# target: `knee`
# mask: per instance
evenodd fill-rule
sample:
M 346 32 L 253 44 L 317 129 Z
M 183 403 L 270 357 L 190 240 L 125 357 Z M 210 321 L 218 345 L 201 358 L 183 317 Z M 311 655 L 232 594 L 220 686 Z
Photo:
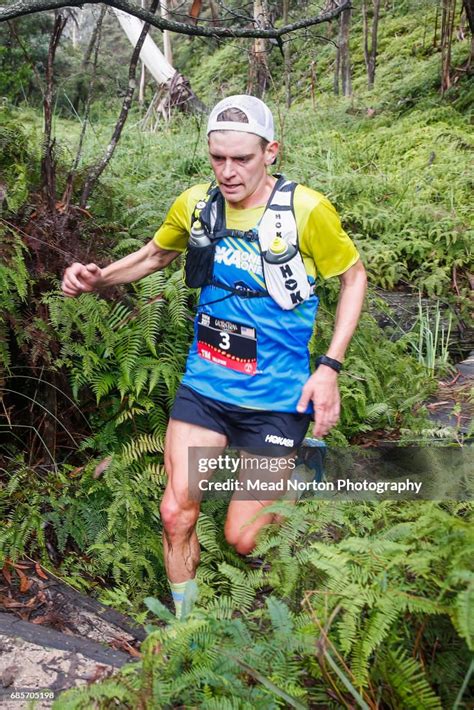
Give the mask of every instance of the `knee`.
M 198 506 L 181 504 L 174 496 L 167 497 L 165 494 L 160 507 L 160 512 L 161 518 L 165 532 L 170 536 L 179 536 L 189 534 L 195 527 L 199 514 L 199 510 Z
M 247 555 L 252 552 L 256 545 L 256 541 L 254 537 L 251 533 L 241 529 L 239 529 L 227 523 L 224 530 L 226 540 L 240 555 Z

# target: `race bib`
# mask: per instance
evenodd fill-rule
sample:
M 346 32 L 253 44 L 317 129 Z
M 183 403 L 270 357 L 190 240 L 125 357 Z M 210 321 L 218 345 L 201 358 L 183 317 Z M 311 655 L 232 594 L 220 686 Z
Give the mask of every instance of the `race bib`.
M 257 342 L 255 329 L 234 322 L 216 318 L 205 313 L 200 313 L 198 317 L 197 330 L 197 346 L 199 356 L 208 361 L 248 375 L 256 374 L 257 362 Z

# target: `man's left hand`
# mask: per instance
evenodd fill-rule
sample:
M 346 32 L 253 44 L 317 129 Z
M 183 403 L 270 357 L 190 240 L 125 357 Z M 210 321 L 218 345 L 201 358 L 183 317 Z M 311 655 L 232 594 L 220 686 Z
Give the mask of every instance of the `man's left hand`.
M 306 411 L 309 401 L 313 402 L 315 417 L 315 422 L 313 430 L 313 434 L 317 438 L 327 435 L 331 428 L 336 425 L 339 419 L 340 411 L 340 399 L 337 378 L 337 373 L 326 365 L 320 365 L 317 370 L 307 381 L 303 388 L 301 396 L 297 406 L 297 411 L 302 413 Z

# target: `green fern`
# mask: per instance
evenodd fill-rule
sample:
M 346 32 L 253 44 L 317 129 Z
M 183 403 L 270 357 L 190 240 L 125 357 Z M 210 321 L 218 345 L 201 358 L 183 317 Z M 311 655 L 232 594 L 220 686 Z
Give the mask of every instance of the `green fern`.
M 390 706 L 407 708 L 407 710 L 440 710 L 443 706 L 440 699 L 432 689 L 421 666 L 414 658 L 410 658 L 403 648 L 399 648 L 387 651 L 383 657 L 378 657 L 376 675 L 382 671 L 384 679 L 389 682 L 390 694 L 386 699 Z

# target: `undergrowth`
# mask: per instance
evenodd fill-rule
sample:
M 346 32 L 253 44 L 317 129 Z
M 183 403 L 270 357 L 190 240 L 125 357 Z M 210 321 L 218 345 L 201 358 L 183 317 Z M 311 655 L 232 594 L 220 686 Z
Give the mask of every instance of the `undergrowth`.
M 3 448 L 0 479 L 1 559 L 34 555 L 76 586 L 144 622 L 144 598 L 161 625 L 148 615 L 150 635 L 142 648 L 142 659 L 105 682 L 65 694 L 55 703 L 57 708 L 198 706 L 207 708 L 348 707 L 421 708 L 468 707 L 469 664 L 474 635 L 472 626 L 473 570 L 472 506 L 466 503 L 413 502 L 347 503 L 307 500 L 290 510 L 276 504 L 284 524 L 265 530 L 255 554 L 269 564 L 253 571 L 225 542 L 222 529 L 225 507 L 222 501 L 205 501 L 197 527 L 203 556 L 198 573 L 201 600 L 184 623 L 177 622 L 159 600 L 169 601 L 160 536 L 159 504 L 164 486 L 163 443 L 169 412 L 185 363 L 195 296 L 183 286 L 179 263 L 117 293 L 66 300 L 57 292 L 59 269 L 50 274 L 38 300 L 39 275 L 31 269 L 22 227 L 35 214 L 41 119 L 32 109 L 7 109 L 0 133 L 2 182 L 7 191 L 0 230 L 0 400 L 7 404 L 1 432 L 13 435 Z M 327 195 L 336 205 L 368 268 L 372 287 L 412 288 L 465 308 L 472 243 L 470 155 L 473 145 L 465 116 L 473 98 L 462 79 L 442 101 L 439 97 L 439 55 L 427 38 L 429 22 L 415 3 L 404 2 L 383 20 L 375 91 L 366 91 L 359 32 L 354 34 L 355 97 L 350 101 L 328 95 L 333 46 L 307 50 L 311 35 L 293 43 L 293 107 L 285 111 L 280 82 L 275 82 L 270 96 L 283 146 L 278 169 Z M 116 259 L 150 239 L 178 192 L 210 177 L 202 117 L 178 117 L 154 134 L 139 132 L 133 111 L 116 153 L 78 226 L 93 250 L 98 240 L 105 258 Z M 421 406 L 437 383 L 412 354 L 413 333 L 393 342 L 365 311 L 341 373 L 342 419 L 328 441 L 345 446 L 356 436 L 378 431 L 417 440 L 427 428 Z M 39 463 L 21 449 L 21 431 L 13 437 L 14 394 L 5 395 L 15 374 L 15 356 L 30 349 L 48 355 L 41 366 L 61 375 L 65 396 L 74 398 L 89 426 L 72 432 L 79 444 L 59 461 L 36 425 L 31 426 L 40 452 Z M 240 43 L 200 52 L 186 39 L 176 57 L 188 66 L 193 85 L 211 102 L 217 96 L 217 79 L 225 93 L 245 90 Z M 311 347 L 312 357 L 325 351 L 333 327 L 336 289 L 332 282 L 318 285 L 322 303 Z M 79 137 L 80 122 L 56 119 L 59 195 Z M 80 170 L 100 155 L 113 126 L 113 117 L 99 108 L 92 115 L 102 117 L 87 134 Z M 55 416 L 33 383 L 28 406 Z M 318 79 L 314 107 L 309 93 L 310 60 L 317 57 Z M 460 62 L 466 47 L 459 42 L 453 48 L 454 62 Z M 276 48 L 271 59 L 274 74 L 282 69 Z M 74 428 L 68 412 L 61 420 L 64 429 Z M 28 376 L 37 382 L 41 378 L 32 364 Z
M 473 642 L 472 619 L 469 614 L 474 576 L 472 568 L 472 509 L 466 504 L 410 503 L 349 504 L 312 501 L 289 511 L 280 503 L 273 508 L 286 516 L 280 529 L 268 529 L 255 553 L 272 562 L 270 571 L 245 569 L 224 559 L 215 521 L 208 518 L 199 538 L 205 552 L 198 577 L 205 603 L 199 604 L 181 623 L 156 599 L 146 599 L 148 607 L 166 626 L 149 625 L 149 635 L 142 647 L 142 660 L 97 686 L 66 692 L 54 706 L 60 708 L 88 708 L 93 701 L 103 708 L 114 702 L 124 707 L 171 707 L 177 704 L 213 708 L 339 707 L 344 706 L 431 709 L 453 706 L 469 670 L 469 652 Z M 270 586 L 271 594 L 260 594 Z

